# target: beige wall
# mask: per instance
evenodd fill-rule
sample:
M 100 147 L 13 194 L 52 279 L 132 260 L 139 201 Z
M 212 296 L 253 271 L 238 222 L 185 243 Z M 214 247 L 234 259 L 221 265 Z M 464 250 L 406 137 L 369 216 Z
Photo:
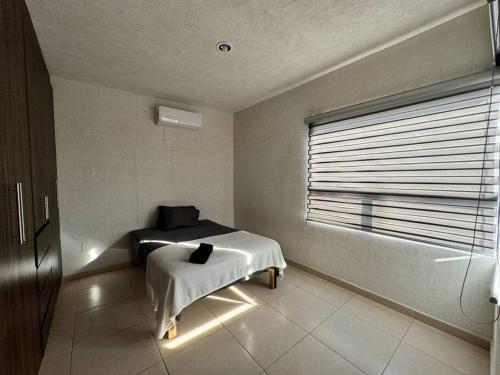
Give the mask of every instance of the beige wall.
M 155 208 L 159 205 L 195 204 L 200 210 L 202 218 L 209 218 L 223 224 L 233 225 L 233 118 L 231 114 L 200 108 L 194 108 L 158 99 L 52 77 L 54 93 L 55 116 L 63 269 L 65 275 L 76 273 L 128 261 L 128 232 L 151 224 L 154 220 Z M 203 114 L 203 127 L 199 130 L 157 127 L 154 123 L 154 107 L 159 104 L 170 105 L 182 109 L 198 111 Z
M 411 307 L 419 311 L 484 337 L 491 337 L 492 326 L 481 326 L 471 323 L 461 315 L 458 305 L 460 286 L 466 265 L 465 260 L 435 262 L 440 259 L 467 255 L 437 247 L 336 227 L 305 223 L 307 129 L 302 120 L 310 115 L 488 69 L 490 59 L 490 45 L 487 7 L 479 9 L 422 34 L 271 99 L 236 113 L 234 118 L 235 178 L 235 217 L 237 227 L 272 237 L 279 241 L 286 257 Z M 493 265 L 491 258 L 474 259 L 465 295 L 465 309 L 477 319 L 490 320 L 493 313 L 488 303 L 488 293 Z

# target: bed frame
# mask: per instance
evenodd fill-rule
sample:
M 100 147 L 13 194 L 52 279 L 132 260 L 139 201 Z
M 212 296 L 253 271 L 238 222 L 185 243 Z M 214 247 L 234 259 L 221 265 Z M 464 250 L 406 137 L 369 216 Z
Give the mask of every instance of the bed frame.
M 261 270 L 249 275 L 249 278 L 252 278 L 264 272 L 268 272 L 269 278 L 269 288 L 274 290 L 277 286 L 277 280 L 279 273 L 279 269 L 275 267 L 268 267 L 267 269 Z M 174 339 L 177 335 L 177 325 L 175 324 L 166 332 L 165 338 L 168 340 Z M 246 279 L 247 278 L 243 278 L 221 288 L 214 292 L 215 293 L 219 291 L 227 288 L 233 285 L 237 284 Z M 176 316 L 176 321 L 179 321 L 181 318 L 181 314 Z

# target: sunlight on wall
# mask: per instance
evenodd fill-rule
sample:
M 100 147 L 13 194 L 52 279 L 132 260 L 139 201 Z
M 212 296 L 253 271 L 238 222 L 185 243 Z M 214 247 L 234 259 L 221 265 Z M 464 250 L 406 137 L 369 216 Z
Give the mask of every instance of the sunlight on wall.
M 467 261 L 470 259 L 470 255 L 465 255 L 463 256 L 452 257 L 440 258 L 434 259 L 434 262 L 438 263 L 439 262 L 461 261 Z M 476 254 L 474 254 L 473 256 L 472 254 L 472 259 L 481 258 L 485 257 L 484 256 Z
M 100 253 L 97 248 L 91 248 L 88 252 L 88 263 L 90 263 L 99 257 Z

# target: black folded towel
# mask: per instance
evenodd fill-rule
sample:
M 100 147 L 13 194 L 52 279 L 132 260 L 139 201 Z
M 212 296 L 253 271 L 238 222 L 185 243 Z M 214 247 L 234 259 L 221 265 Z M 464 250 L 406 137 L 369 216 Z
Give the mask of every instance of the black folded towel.
M 205 264 L 207 261 L 213 250 L 213 245 L 204 243 L 201 243 L 197 250 L 196 250 L 190 255 L 189 262 L 199 264 Z

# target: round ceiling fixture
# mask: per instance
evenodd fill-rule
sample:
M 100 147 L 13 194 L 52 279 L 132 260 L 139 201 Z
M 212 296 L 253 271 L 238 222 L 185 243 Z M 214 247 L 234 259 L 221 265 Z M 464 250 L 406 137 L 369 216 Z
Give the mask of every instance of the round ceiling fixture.
M 232 46 L 229 42 L 221 41 L 222 42 L 218 42 L 216 45 L 217 50 L 222 53 L 227 53 L 231 51 L 232 50 Z

